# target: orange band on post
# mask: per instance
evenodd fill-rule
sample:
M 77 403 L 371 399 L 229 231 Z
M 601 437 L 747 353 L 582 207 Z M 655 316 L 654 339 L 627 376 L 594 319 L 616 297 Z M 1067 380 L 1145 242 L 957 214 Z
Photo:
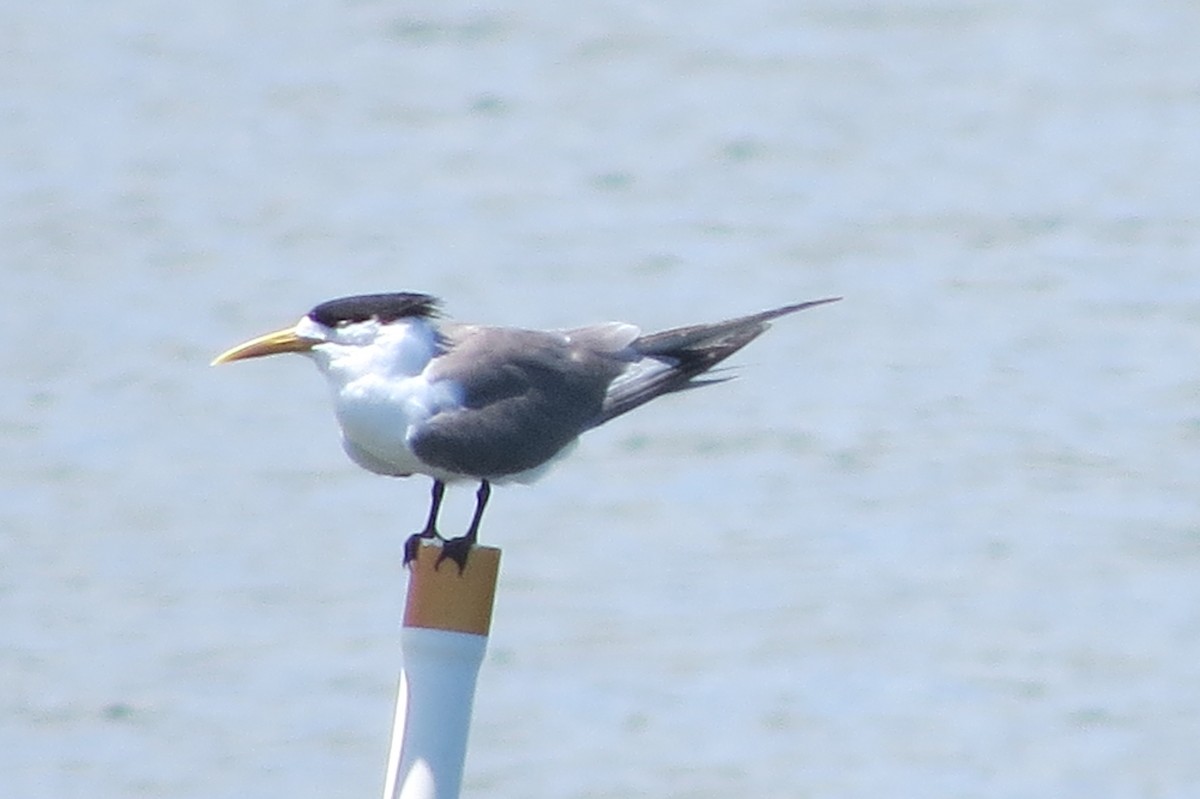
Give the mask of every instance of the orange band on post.
M 483 635 L 489 635 L 501 550 L 495 547 L 475 546 L 470 551 L 465 570 L 460 574 L 456 563 L 445 559 L 436 570 L 434 566 L 442 550 L 438 545 L 422 543 L 415 559 L 409 564 L 411 571 L 403 622 L 403 626 L 437 629 Z

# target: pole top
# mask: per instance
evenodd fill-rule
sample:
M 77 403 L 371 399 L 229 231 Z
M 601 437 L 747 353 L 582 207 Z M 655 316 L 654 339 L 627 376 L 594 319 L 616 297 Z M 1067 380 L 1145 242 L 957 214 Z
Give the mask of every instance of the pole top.
M 465 570 L 461 573 L 453 561 L 443 561 L 439 569 L 434 566 L 441 551 L 440 546 L 422 541 L 415 558 L 409 564 L 411 571 L 403 622 L 403 626 L 446 630 L 487 636 L 490 629 L 501 551 L 497 547 L 475 546 L 470 551 Z

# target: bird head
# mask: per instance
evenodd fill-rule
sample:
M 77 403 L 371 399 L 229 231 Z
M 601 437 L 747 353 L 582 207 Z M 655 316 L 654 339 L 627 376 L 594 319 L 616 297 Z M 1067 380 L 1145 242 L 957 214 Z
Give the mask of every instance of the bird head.
M 356 361 L 383 358 L 394 364 L 407 360 L 397 350 L 412 349 L 404 344 L 413 340 L 408 334 L 412 320 L 425 320 L 437 315 L 437 300 L 429 295 L 410 293 L 391 293 L 344 297 L 319 304 L 293 326 L 253 338 L 222 353 L 212 361 L 213 365 L 283 353 L 300 353 L 312 356 L 324 367 L 338 358 L 350 358 Z M 430 346 L 435 334 L 429 332 Z

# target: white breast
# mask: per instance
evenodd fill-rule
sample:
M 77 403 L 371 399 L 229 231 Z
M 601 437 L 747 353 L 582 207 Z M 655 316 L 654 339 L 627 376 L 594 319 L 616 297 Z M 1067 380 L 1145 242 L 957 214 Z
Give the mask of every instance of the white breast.
M 461 406 L 461 397 L 455 385 L 448 381 L 429 381 L 425 369 L 437 353 L 435 331 L 426 320 L 414 319 L 384 325 L 368 321 L 339 332 L 339 340 L 329 340 L 312 348 L 312 357 L 327 378 L 347 454 L 362 467 L 376 473 L 398 476 L 421 472 L 444 478 L 453 477 L 430 469 L 416 458 L 408 444 L 413 430 L 438 412 Z
M 334 393 L 335 411 L 342 430 L 343 443 L 349 455 L 367 469 L 385 474 L 432 473 L 417 458 L 408 444 L 413 430 L 438 412 L 459 406 L 460 402 L 452 384 L 445 381 L 430 383 L 422 376 L 397 379 L 385 379 L 372 375 L 366 375 L 350 382 Z

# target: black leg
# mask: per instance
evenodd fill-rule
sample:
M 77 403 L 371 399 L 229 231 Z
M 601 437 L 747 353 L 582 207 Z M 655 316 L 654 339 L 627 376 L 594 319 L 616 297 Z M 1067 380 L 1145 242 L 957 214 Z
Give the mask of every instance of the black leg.
M 478 534 L 478 530 L 483 513 L 489 499 L 491 490 L 489 481 L 485 479 L 481 481 L 480 485 L 477 491 L 477 502 L 473 517 L 467 532 L 464 537 L 473 545 L 477 542 Z
M 445 485 L 442 481 L 434 479 L 431 495 L 431 504 L 428 518 L 423 530 L 409 537 L 406 541 L 404 549 L 404 565 L 407 565 L 416 558 L 419 545 L 421 539 L 429 539 L 440 538 L 437 528 L 437 521 L 445 490 Z
M 425 538 L 433 538 L 438 537 L 437 526 L 437 520 L 442 503 L 445 491 L 445 483 L 435 479 L 432 486 L 431 495 L 431 504 L 429 514 L 424 529 L 416 535 Z
M 435 570 L 443 560 L 451 560 L 458 565 L 460 574 L 464 571 L 470 549 L 476 544 L 478 537 L 478 530 L 482 516 L 490 495 L 490 483 L 486 479 L 481 481 L 477 494 L 477 501 L 473 517 L 467 532 L 462 536 L 445 541 L 438 559 L 435 563 Z

